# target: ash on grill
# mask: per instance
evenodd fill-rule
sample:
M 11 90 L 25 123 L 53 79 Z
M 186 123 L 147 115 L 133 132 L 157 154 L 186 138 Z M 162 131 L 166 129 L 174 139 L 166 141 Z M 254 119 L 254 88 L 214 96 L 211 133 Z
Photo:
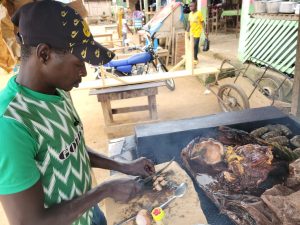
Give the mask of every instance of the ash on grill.
M 201 185 L 201 178 L 197 180 L 207 194 L 223 212 L 226 212 L 230 218 L 238 224 L 245 225 L 249 225 L 268 224 L 268 220 L 257 215 L 262 204 L 260 196 L 268 189 L 272 188 L 274 185 L 284 183 L 289 173 L 288 167 L 289 163 L 300 157 L 300 153 L 293 148 L 300 146 L 300 136 L 292 137 L 292 133 L 288 127 L 280 124 L 270 125 L 255 130 L 250 133 L 228 127 L 219 127 L 217 132 L 214 137 L 204 138 L 198 137 L 194 139 L 182 150 L 181 154 L 184 165 L 196 179 L 204 175 L 209 176 L 211 182 L 204 182 Z M 268 208 L 263 206 L 265 215 L 262 217 L 267 217 L 267 213 L 272 218 L 272 213 Z

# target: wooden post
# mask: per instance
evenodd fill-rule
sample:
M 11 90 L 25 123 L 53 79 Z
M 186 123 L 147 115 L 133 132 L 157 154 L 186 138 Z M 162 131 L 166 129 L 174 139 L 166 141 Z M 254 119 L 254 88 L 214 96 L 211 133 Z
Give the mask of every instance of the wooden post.
M 144 0 L 144 10 L 145 12 L 146 24 L 149 20 L 148 7 L 148 0 Z
M 175 48 L 176 34 L 176 29 L 174 25 L 172 32 L 172 65 L 175 65 Z
M 185 35 L 185 51 L 186 49 L 185 56 L 186 61 L 185 66 L 186 70 L 192 71 L 191 72 L 192 76 L 193 75 L 194 59 L 194 49 L 193 47 L 194 43 L 194 39 L 190 34 L 190 38 L 188 32 L 186 32 Z
M 292 104 L 291 113 L 295 116 L 300 117 L 300 31 L 299 27 L 300 23 L 300 17 L 299 15 L 298 30 L 297 47 L 295 71 L 293 86 L 292 91 Z
M 248 25 L 250 22 L 250 13 L 252 13 L 254 9 L 254 1 L 250 0 L 242 0 L 242 5 L 240 21 L 241 25 L 240 26 L 240 36 L 239 40 L 238 57 L 240 61 L 244 61 L 245 59 L 246 43 Z
M 190 46 L 189 44 L 190 50 L 190 56 L 191 60 L 190 60 L 192 64 L 191 69 L 191 74 L 193 77 L 194 73 L 194 38 L 191 34 L 190 36 Z
M 148 97 L 148 101 L 150 117 L 153 121 L 154 120 L 158 119 L 157 110 L 156 100 L 156 96 L 155 95 L 151 95 L 149 96 Z
M 161 6 L 161 0 L 156 0 L 156 11 L 158 12 L 160 10 Z

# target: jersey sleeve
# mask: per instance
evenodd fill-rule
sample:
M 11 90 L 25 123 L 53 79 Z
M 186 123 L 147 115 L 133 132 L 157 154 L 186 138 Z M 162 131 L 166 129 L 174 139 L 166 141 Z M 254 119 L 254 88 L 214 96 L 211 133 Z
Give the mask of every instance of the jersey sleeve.
M 0 195 L 11 194 L 23 191 L 29 188 L 35 184 L 40 178 L 40 174 L 38 169 L 34 158 L 36 154 L 37 148 L 37 144 L 34 138 L 30 134 L 24 126 L 18 122 L 12 119 L 0 117 L 0 169 L 1 173 L 0 180 Z

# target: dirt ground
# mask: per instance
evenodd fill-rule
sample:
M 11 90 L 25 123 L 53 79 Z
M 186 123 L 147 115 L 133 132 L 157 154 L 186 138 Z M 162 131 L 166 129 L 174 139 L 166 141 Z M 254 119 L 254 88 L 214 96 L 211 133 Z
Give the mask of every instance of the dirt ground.
M 216 98 L 212 93 L 205 95 L 205 88 L 201 83 L 197 77 L 188 77 L 175 79 L 176 87 L 175 91 L 170 91 L 165 87 L 159 88 L 159 93 L 157 97 L 158 116 L 160 121 L 181 119 L 214 114 L 221 111 Z M 108 140 L 115 137 L 127 136 L 134 133 L 134 126 L 132 125 L 118 129 L 118 131 L 108 135 L 105 130 L 104 121 L 101 106 L 97 101 L 96 96 L 89 96 L 88 90 L 77 90 L 75 89 L 71 92 L 74 103 L 84 125 L 86 143 L 91 147 L 101 153 L 107 154 L 108 144 Z M 150 119 L 147 111 L 143 112 L 129 113 L 114 116 L 115 121 L 121 124 L 126 123 L 133 123 Z M 146 103 L 147 99 L 142 97 L 125 100 L 112 102 L 112 107 L 123 107 L 140 105 Z M 212 58 L 208 55 L 200 55 L 201 61 L 201 66 L 210 65 L 220 65 L 221 61 Z M 235 35 L 228 35 L 226 40 L 231 40 L 231 44 L 224 45 L 225 49 L 237 52 L 238 39 L 235 38 Z M 108 177 L 108 172 L 101 170 L 94 170 L 96 177 L 97 183 L 99 183 Z M 0 73 L 0 90 L 4 87 L 10 76 Z M 0 204 L 0 224 L 4 225 L 8 224 Z M 218 42 L 220 45 L 224 40 L 224 35 L 213 39 L 211 46 Z M 89 75 L 83 80 L 90 80 L 94 79 L 93 73 L 92 69 L 88 66 Z

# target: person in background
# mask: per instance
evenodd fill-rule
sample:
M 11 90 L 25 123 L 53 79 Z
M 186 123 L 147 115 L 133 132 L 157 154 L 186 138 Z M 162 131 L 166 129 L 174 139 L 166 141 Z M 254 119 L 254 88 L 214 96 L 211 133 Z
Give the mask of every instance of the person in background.
M 200 39 L 202 32 L 206 30 L 205 28 L 204 19 L 202 14 L 201 11 L 197 11 L 197 3 L 194 1 L 190 3 L 190 9 L 191 11 L 188 18 L 189 24 L 188 22 L 187 30 L 194 39 L 194 64 L 198 64 L 198 57 L 197 57 L 199 50 L 199 45 Z M 206 36 L 208 35 L 206 34 L 205 34 Z
M 124 47 L 127 43 L 126 44 L 127 34 L 129 30 L 133 36 L 133 32 L 128 25 L 128 11 L 126 10 L 124 11 L 122 12 L 124 12 L 122 20 L 122 33 L 123 45 Z
M 132 17 L 134 25 L 134 27 L 136 31 L 142 28 L 143 24 L 143 19 L 144 15 L 142 11 L 140 9 L 138 4 L 135 5 L 135 10 L 133 12 Z

